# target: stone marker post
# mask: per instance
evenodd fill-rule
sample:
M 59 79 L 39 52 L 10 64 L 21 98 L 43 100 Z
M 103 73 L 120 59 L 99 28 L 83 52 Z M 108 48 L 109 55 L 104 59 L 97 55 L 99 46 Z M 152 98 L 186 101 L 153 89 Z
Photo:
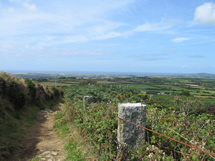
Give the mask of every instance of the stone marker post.
M 93 103 L 97 102 L 96 101 L 95 97 L 91 96 L 84 96 L 83 99 L 84 102 L 85 100 L 85 103 L 89 104 Z
M 122 144 L 124 143 L 128 145 L 128 147 L 134 150 L 140 148 L 143 142 L 145 135 L 145 129 L 139 127 L 132 124 L 119 119 L 118 120 L 118 126 L 117 139 L 120 144 Z M 144 105 L 140 103 L 121 103 L 123 104 L 118 104 L 118 115 L 119 117 L 127 120 L 142 126 L 145 127 L 146 121 L 146 105 Z
M 88 105 L 92 103 L 95 103 L 96 101 L 95 97 L 91 96 L 84 96 L 83 99 L 83 106 L 85 111 L 86 109 L 86 105 Z

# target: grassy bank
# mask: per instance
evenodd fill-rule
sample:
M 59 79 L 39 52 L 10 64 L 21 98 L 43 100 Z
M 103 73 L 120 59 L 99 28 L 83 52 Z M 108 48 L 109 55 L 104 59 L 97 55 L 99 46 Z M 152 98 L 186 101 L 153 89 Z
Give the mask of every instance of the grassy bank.
M 62 139 L 66 139 L 67 141 L 66 145 L 65 146 L 65 150 L 67 151 L 67 155 L 65 159 L 65 161 L 77 161 L 90 160 L 88 161 L 94 160 L 98 160 L 99 156 L 95 154 L 95 151 L 91 149 L 93 148 L 86 142 L 86 137 L 84 137 L 81 133 L 80 129 L 76 127 L 74 123 L 71 120 L 68 113 L 70 109 L 65 103 L 63 108 L 62 111 L 58 112 L 56 116 L 55 117 L 55 124 L 56 132 Z
M 4 160 L 11 155 L 13 151 L 21 147 L 22 145 L 22 138 L 24 133 L 27 128 L 31 126 L 35 122 L 37 114 L 39 110 L 47 108 L 51 108 L 62 96 L 63 92 L 55 88 L 46 88 L 38 83 L 32 81 L 28 79 L 19 78 L 11 76 L 5 73 L 0 73 L 0 109 L 1 113 L 0 114 L 0 160 Z

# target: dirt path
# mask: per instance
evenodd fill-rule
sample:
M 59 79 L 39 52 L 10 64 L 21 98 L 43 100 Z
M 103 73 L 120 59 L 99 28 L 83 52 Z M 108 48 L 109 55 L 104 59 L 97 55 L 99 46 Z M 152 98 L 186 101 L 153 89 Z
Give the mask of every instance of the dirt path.
M 23 145 L 22 149 L 16 152 L 9 160 L 10 161 L 30 161 L 34 158 L 38 158 L 33 160 L 38 161 L 63 161 L 66 155 L 66 152 L 64 151 L 65 141 L 64 141 L 58 137 L 54 131 L 54 116 L 61 107 L 60 105 L 56 105 L 52 110 L 48 109 L 43 110 L 39 112 L 37 118 L 37 122 L 31 128 L 27 130 L 25 136 L 23 140 Z

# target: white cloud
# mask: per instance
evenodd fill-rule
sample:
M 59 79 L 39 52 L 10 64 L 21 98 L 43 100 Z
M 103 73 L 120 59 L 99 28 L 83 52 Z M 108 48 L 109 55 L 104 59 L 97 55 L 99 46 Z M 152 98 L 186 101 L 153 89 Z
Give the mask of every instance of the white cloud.
M 37 9 L 36 5 L 34 4 L 23 3 L 23 6 L 27 9 L 31 11 L 36 11 Z
M 80 33 L 89 36 L 89 35 L 96 36 L 109 33 L 122 26 L 123 24 L 114 21 L 110 21 L 109 18 L 110 14 L 115 12 L 115 10 L 119 10 L 123 7 L 131 2 L 131 0 L 120 0 L 116 2 L 94 0 L 84 5 L 80 2 L 74 3 L 75 2 L 62 3 L 54 1 L 52 5 L 48 5 L 40 6 L 40 3 L 31 4 L 30 2 L 25 2 L 21 3 L 26 8 L 31 11 L 38 11 L 30 13 L 23 9 L 19 7 L 15 8 L 15 12 L 4 11 L 0 12 L 1 17 L 0 28 L 0 36 L 7 35 L 34 34 L 44 33 L 45 34 L 55 34 L 59 35 L 62 34 L 69 35 L 73 34 L 73 36 L 79 35 Z M 58 7 L 63 8 L 63 10 L 57 9 Z M 20 0 L 10 0 L 14 2 Z M 37 10 L 37 7 L 41 9 Z
M 211 3 L 204 3 L 204 4 L 196 8 L 194 18 L 195 21 L 200 23 L 202 24 L 211 25 L 215 25 L 215 4 Z
M 112 52 L 108 52 L 100 50 L 86 50 L 71 48 L 55 48 L 57 47 L 49 48 L 45 48 L 42 46 L 38 46 L 40 45 L 34 46 L 26 45 L 15 49 L 14 46 L 9 45 L 7 46 L 3 46 L 3 48 L 0 48 L 0 54 L 1 58 L 5 58 L 18 57 L 22 58 L 26 57 L 31 58 L 39 58 L 41 57 L 52 58 L 60 56 L 65 57 L 80 57 L 84 56 L 91 57 L 101 57 L 114 55 L 117 53 Z M 18 50 L 19 52 L 16 51 Z
M 184 42 L 182 41 L 190 40 L 192 38 L 185 37 L 182 37 L 178 38 L 172 39 L 172 42 L 179 43 Z
M 147 24 L 140 25 L 135 28 L 134 31 L 137 32 L 152 31 L 160 31 L 165 30 L 171 27 L 170 25 L 163 25 L 157 24 L 153 24 L 145 23 Z
M 9 6 L 0 12 L 1 17 L 0 26 L 0 46 L 5 46 L 4 53 L 16 53 L 17 50 L 22 56 L 31 55 L 30 53 L 36 54 L 36 50 L 42 54 L 47 53 L 52 55 L 52 51 L 45 49 L 70 44 L 78 42 L 83 42 L 103 40 L 120 37 L 126 37 L 139 32 L 148 32 L 150 31 L 154 32 L 165 31 L 172 26 L 161 23 L 153 24 L 148 23 L 136 26 L 124 23 L 111 19 L 113 14 L 117 12 L 134 0 L 120 0 L 116 1 L 112 0 L 107 0 L 99 1 L 101 0 L 86 1 L 87 5 L 77 1 L 76 3 L 68 1 L 65 3 L 60 3 L 56 1 L 49 1 L 51 5 L 46 5 L 49 3 L 39 3 L 38 1 L 22 0 L 10 0 L 11 2 L 19 4 Z M 25 48 L 23 46 L 40 46 L 44 49 L 36 48 L 35 49 Z M 68 51 L 63 51 L 68 55 L 76 53 L 82 53 L 84 52 Z M 8 48 L 7 44 L 11 44 L 14 48 Z M 53 53 L 60 53 L 60 50 Z M 98 52 L 96 52 L 98 56 Z M 33 11 L 35 12 L 28 12 Z
M 119 37 L 123 36 L 121 35 L 123 34 L 116 32 L 108 32 L 108 33 L 100 35 L 99 35 L 96 37 L 91 39 L 94 40 L 98 40 L 109 39 Z

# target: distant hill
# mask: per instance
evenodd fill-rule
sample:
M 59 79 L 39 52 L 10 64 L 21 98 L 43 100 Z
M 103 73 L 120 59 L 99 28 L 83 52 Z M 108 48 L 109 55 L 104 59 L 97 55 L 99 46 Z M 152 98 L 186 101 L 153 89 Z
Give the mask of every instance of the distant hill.
M 72 77 L 89 79 L 92 78 L 102 79 L 107 78 L 124 78 L 141 77 L 147 77 L 145 76 L 152 77 L 168 77 L 185 78 L 200 78 L 211 79 L 215 79 L 215 74 L 204 73 L 188 74 L 153 74 L 135 75 L 115 74 L 78 74 L 56 73 L 11 73 L 11 75 L 18 77 L 32 79 L 43 79 L 41 78 L 50 79 L 55 79 L 61 77 Z
M 201 73 L 198 73 L 194 74 L 183 74 L 169 75 L 170 77 L 183 78 L 200 78 L 211 79 L 215 79 L 215 74 Z

